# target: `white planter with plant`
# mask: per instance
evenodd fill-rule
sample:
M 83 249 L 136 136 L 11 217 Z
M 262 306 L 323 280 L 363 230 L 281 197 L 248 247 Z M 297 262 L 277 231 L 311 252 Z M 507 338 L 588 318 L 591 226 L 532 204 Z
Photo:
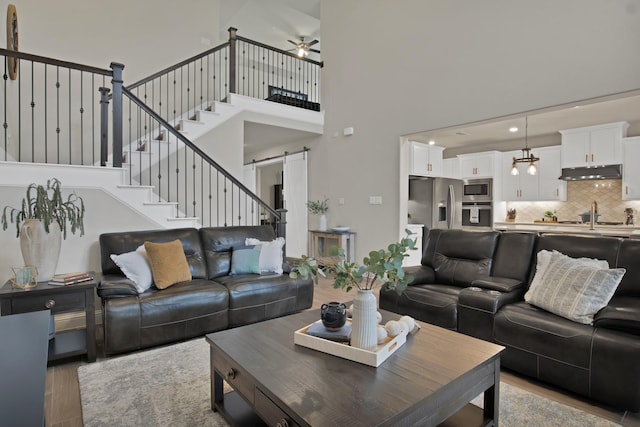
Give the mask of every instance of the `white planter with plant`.
M 327 277 L 327 272 L 334 278 L 333 288 L 342 289 L 348 292 L 354 288 L 358 289 L 358 294 L 354 298 L 353 303 L 351 345 L 355 347 L 371 350 L 377 346 L 378 321 L 377 316 L 377 302 L 372 291 L 377 284 L 386 289 L 395 290 L 400 296 L 414 277 L 406 274 L 402 267 L 403 259 L 408 256 L 408 250 L 415 250 L 416 241 L 410 238 L 411 230 L 406 230 L 407 236 L 399 242 L 388 245 L 386 249 L 371 251 L 368 256 L 364 257 L 361 265 L 347 261 L 345 250 L 339 249 L 337 253 L 339 260 L 335 265 L 325 267 L 326 272 L 318 266 L 317 261 L 313 258 L 304 256 L 294 264 L 290 274 L 291 278 L 313 278 L 316 284 L 318 280 L 318 276 Z
M 6 205 L 1 218 L 3 230 L 7 229 L 9 222 L 16 224 L 16 233 L 20 240 L 21 250 L 25 265 L 36 266 L 38 274 L 38 281 L 49 281 L 55 273 L 59 257 L 62 238 L 66 239 L 68 227 L 73 234 L 79 232 L 80 236 L 84 235 L 84 219 L 85 209 L 83 199 L 74 193 L 70 194 L 65 201 L 62 196 L 61 183 L 58 179 L 53 178 L 45 185 L 30 184 L 27 189 L 25 198 L 23 198 L 21 208 L 14 208 Z
M 307 206 L 310 214 L 315 215 L 320 215 L 319 230 L 322 231 L 327 231 L 327 220 L 326 213 L 328 210 L 328 200 L 326 197 L 324 200 L 310 201 L 307 202 Z

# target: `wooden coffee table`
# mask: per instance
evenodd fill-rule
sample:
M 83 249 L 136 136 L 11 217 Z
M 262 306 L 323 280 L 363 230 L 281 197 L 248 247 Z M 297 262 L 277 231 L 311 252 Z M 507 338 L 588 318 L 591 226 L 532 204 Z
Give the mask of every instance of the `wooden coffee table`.
M 337 425 L 363 426 L 404 425 L 434 426 L 446 421 L 447 425 L 467 424 L 489 426 L 498 424 L 500 357 L 503 347 L 421 322 L 422 330 L 408 337 L 406 343 L 377 368 L 354 362 L 294 344 L 294 331 L 319 319 L 319 310 L 314 310 L 210 334 L 205 336 L 211 347 L 211 405 L 213 410 L 220 412 L 231 425 L 312 426 Z M 484 411 L 468 403 L 484 391 Z M 223 380 L 227 381 L 235 391 L 223 395 Z M 384 322 L 399 317 L 392 313 L 382 311 Z

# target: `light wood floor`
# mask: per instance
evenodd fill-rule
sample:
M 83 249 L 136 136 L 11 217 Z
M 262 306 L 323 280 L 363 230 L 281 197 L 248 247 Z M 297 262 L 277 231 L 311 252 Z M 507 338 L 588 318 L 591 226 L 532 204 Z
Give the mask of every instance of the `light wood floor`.
M 77 371 L 77 367 L 87 362 L 81 361 L 73 361 L 48 367 L 47 374 L 45 403 L 46 413 L 46 425 L 50 427 L 69 427 L 82 426 L 82 416 Z M 503 381 L 547 398 L 626 426 L 640 427 L 640 413 L 627 413 L 610 409 L 593 403 L 579 397 L 571 396 L 552 387 L 544 385 L 512 373 L 503 371 L 501 377 Z M 322 280 L 316 287 L 315 291 L 313 308 L 319 308 L 322 303 L 332 301 L 348 301 L 353 298 L 341 290 L 332 289 L 332 283 L 327 280 Z M 99 347 L 98 354 L 103 353 Z

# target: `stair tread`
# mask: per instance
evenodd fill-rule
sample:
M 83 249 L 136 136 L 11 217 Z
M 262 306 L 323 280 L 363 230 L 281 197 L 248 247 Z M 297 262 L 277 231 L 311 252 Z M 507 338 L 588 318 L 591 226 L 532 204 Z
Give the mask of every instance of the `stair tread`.
M 171 205 L 178 205 L 178 202 L 169 202 L 171 201 L 163 202 L 159 202 L 156 201 L 152 202 L 143 202 L 143 205 L 152 205 L 150 206 L 156 205 L 160 206 Z

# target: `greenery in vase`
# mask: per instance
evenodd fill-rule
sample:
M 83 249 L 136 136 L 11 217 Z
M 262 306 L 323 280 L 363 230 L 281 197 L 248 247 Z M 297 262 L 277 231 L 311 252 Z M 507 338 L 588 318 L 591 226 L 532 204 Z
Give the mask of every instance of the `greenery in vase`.
M 314 258 L 305 256 L 295 262 L 289 276 L 293 278 L 301 277 L 305 279 L 312 277 L 317 285 L 318 276 L 327 277 L 327 272 L 333 277 L 334 281 L 333 287 L 337 289 L 343 289 L 348 292 L 354 288 L 362 290 L 371 290 L 378 284 L 389 290 L 395 290 L 400 296 L 414 278 L 406 273 L 402 267 L 403 258 L 408 257 L 408 250 L 415 250 L 416 240 L 410 238 L 411 230 L 406 230 L 407 236 L 398 242 L 388 245 L 386 249 L 372 251 L 365 257 L 360 265 L 346 260 L 346 252 L 342 249 L 337 251 L 338 261 L 335 265 L 327 266 L 324 270 L 318 266 L 317 262 Z
M 28 219 L 36 219 L 42 222 L 48 234 L 50 226 L 54 222 L 58 224 L 63 234 L 63 238 L 66 239 L 68 224 L 73 234 L 79 231 L 80 236 L 84 235 L 84 222 L 85 206 L 82 198 L 73 193 L 69 195 L 65 201 L 62 196 L 61 183 L 57 178 L 48 179 L 46 186 L 32 183 L 28 187 L 20 209 L 7 206 L 3 209 L 2 220 L 3 231 L 7 229 L 9 221 L 16 224 L 16 235 L 19 236 L 21 224 Z
M 323 200 L 311 201 L 311 200 L 307 202 L 307 206 L 309 211 L 312 215 L 321 215 L 325 214 L 328 210 L 328 199 L 326 198 Z

